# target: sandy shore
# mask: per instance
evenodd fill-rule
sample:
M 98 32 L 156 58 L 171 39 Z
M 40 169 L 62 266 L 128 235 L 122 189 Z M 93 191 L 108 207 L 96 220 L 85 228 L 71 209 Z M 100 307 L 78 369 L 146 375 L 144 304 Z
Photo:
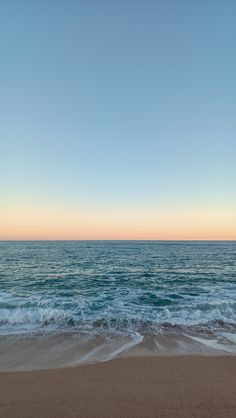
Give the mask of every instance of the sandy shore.
M 202 417 L 223 418 L 236 417 L 236 357 L 193 357 L 178 357 L 132 358 L 114 360 L 109 362 L 64 369 L 47 370 L 24 372 L 0 373 L 0 418 L 47 418 L 96 418 L 139 418 L 164 417 L 187 418 Z

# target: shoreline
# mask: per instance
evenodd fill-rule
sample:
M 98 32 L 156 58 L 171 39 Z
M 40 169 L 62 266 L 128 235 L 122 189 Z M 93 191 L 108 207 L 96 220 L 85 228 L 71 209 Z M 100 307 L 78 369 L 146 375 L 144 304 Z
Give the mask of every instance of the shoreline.
M 232 418 L 236 416 L 236 362 L 234 356 L 165 356 L 161 357 L 141 357 L 116 359 L 106 362 L 59 369 L 17 372 L 0 372 L 0 415 L 5 418 L 12 418 L 18 416 L 22 418 L 122 418 L 152 418 L 156 417 L 171 418 L 209 418 Z
M 198 356 L 234 356 L 236 352 L 235 336 L 231 333 L 225 334 L 224 340 L 219 342 L 212 336 L 188 335 L 184 334 L 172 333 L 153 334 L 147 333 L 142 335 L 138 333 L 107 333 L 91 335 L 74 332 L 61 333 L 14 335 L 0 336 L 0 372 L 14 372 L 55 369 L 60 368 L 74 367 L 82 365 L 103 363 L 114 359 L 129 358 L 171 357 Z

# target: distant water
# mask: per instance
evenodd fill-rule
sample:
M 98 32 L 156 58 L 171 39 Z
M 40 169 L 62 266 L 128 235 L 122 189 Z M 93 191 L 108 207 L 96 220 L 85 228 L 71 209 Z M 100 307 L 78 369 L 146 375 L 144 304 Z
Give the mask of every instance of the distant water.
M 72 332 L 89 336 L 118 333 L 135 336 L 136 342 L 140 342 L 145 334 L 181 333 L 189 335 L 196 339 L 208 336 L 218 343 L 236 343 L 235 333 L 236 329 L 236 242 L 193 242 L 133 241 L 57 241 L 53 242 L 0 242 L 0 335 L 19 335 L 37 333 L 43 334 Z

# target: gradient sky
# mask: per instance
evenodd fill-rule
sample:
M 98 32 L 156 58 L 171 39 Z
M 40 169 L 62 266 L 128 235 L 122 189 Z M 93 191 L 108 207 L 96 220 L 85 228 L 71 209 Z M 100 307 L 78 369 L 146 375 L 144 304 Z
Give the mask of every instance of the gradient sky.
M 0 239 L 236 239 L 236 7 L 235 0 L 161 0 L 99 0 L 45 0 L 1 0 L 0 5 L 0 49 L 1 53 L 0 86 L 0 200 Z

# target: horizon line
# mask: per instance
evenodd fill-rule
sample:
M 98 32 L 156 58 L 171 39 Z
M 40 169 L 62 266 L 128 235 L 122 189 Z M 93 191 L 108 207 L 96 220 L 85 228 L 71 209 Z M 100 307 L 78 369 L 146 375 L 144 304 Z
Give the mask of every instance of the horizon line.
M 113 241 L 111 242 L 128 241 L 136 241 L 138 242 L 143 241 L 150 242 L 148 241 L 157 242 L 194 242 L 235 242 L 236 238 L 234 239 L 39 239 L 35 238 L 37 239 L 0 239 L 0 242 L 54 242 L 88 242 L 86 241 L 95 242 L 99 241 L 102 242 L 106 241 L 108 242 Z

